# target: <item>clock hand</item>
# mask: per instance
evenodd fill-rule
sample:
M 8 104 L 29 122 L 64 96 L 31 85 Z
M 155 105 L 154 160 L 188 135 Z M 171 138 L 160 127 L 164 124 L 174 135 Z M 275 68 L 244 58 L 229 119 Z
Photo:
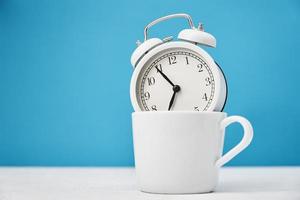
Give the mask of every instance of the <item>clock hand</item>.
M 169 105 L 168 110 L 170 110 L 174 102 L 175 97 L 177 92 L 181 91 L 180 90 L 180 86 L 178 85 L 174 85 L 173 88 L 173 94 L 170 101 Z
M 170 110 L 174 102 L 175 97 L 177 92 L 181 91 L 180 90 L 180 86 L 178 85 L 174 85 L 170 79 L 156 66 L 155 67 L 157 70 L 163 77 L 164 78 L 173 86 L 173 94 L 169 103 L 168 111 L 169 110 Z
M 169 78 L 156 66 L 155 67 L 160 74 L 174 87 L 175 86 Z
M 170 101 L 169 105 L 168 110 L 170 110 L 174 101 L 176 93 L 177 92 L 173 92 L 173 94 Z

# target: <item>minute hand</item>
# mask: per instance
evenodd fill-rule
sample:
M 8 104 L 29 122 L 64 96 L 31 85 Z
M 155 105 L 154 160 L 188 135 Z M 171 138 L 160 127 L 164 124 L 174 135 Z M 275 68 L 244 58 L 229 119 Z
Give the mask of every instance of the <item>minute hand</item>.
M 156 66 L 155 67 L 160 74 L 174 87 L 175 86 L 169 78 Z

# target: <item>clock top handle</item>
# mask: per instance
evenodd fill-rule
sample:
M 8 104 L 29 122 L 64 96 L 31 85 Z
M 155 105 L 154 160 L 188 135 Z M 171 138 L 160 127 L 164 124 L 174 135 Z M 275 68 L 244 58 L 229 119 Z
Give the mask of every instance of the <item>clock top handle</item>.
M 193 29 L 195 28 L 191 17 L 187 14 L 183 13 L 177 13 L 179 14 L 174 14 L 165 16 L 157 19 L 149 23 L 144 29 L 144 40 L 145 42 L 148 38 L 148 29 L 153 26 L 163 21 L 164 21 L 174 18 L 184 18 L 188 20 L 189 26 L 190 26 L 192 30 Z

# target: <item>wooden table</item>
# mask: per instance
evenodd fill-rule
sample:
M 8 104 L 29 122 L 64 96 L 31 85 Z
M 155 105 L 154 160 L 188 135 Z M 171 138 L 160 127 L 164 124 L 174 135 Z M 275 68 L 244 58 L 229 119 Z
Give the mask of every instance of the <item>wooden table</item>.
M 50 199 L 75 200 L 79 199 L 94 200 L 109 200 L 113 199 L 120 200 L 124 200 L 147 199 L 145 200 L 159 199 L 163 200 L 174 199 L 182 200 L 189 199 L 204 199 L 208 200 L 213 199 L 231 200 L 238 199 L 261 199 L 265 200 L 270 199 L 274 200 L 278 199 L 287 200 L 296 199 L 300 200 L 300 167 L 226 167 L 221 169 L 219 185 L 214 193 L 186 195 L 166 195 L 150 194 L 141 192 L 136 189 L 135 173 L 133 168 L 100 168 L 64 167 L 58 168 L 42 167 L 24 167 L 20 168 L 0 167 L 0 200 L 43 200 Z

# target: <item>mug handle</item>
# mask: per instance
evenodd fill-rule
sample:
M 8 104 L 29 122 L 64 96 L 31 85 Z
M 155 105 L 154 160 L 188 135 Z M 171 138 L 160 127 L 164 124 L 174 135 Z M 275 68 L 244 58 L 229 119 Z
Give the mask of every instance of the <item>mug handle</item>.
M 251 143 L 253 136 L 253 129 L 251 124 L 246 118 L 239 116 L 231 116 L 222 120 L 221 125 L 221 129 L 223 132 L 225 128 L 231 124 L 237 122 L 241 124 L 243 128 L 244 132 L 244 134 L 242 140 L 234 147 L 224 155 L 216 161 L 216 165 L 217 167 L 221 167 L 222 166 L 228 162 L 243 150 Z

